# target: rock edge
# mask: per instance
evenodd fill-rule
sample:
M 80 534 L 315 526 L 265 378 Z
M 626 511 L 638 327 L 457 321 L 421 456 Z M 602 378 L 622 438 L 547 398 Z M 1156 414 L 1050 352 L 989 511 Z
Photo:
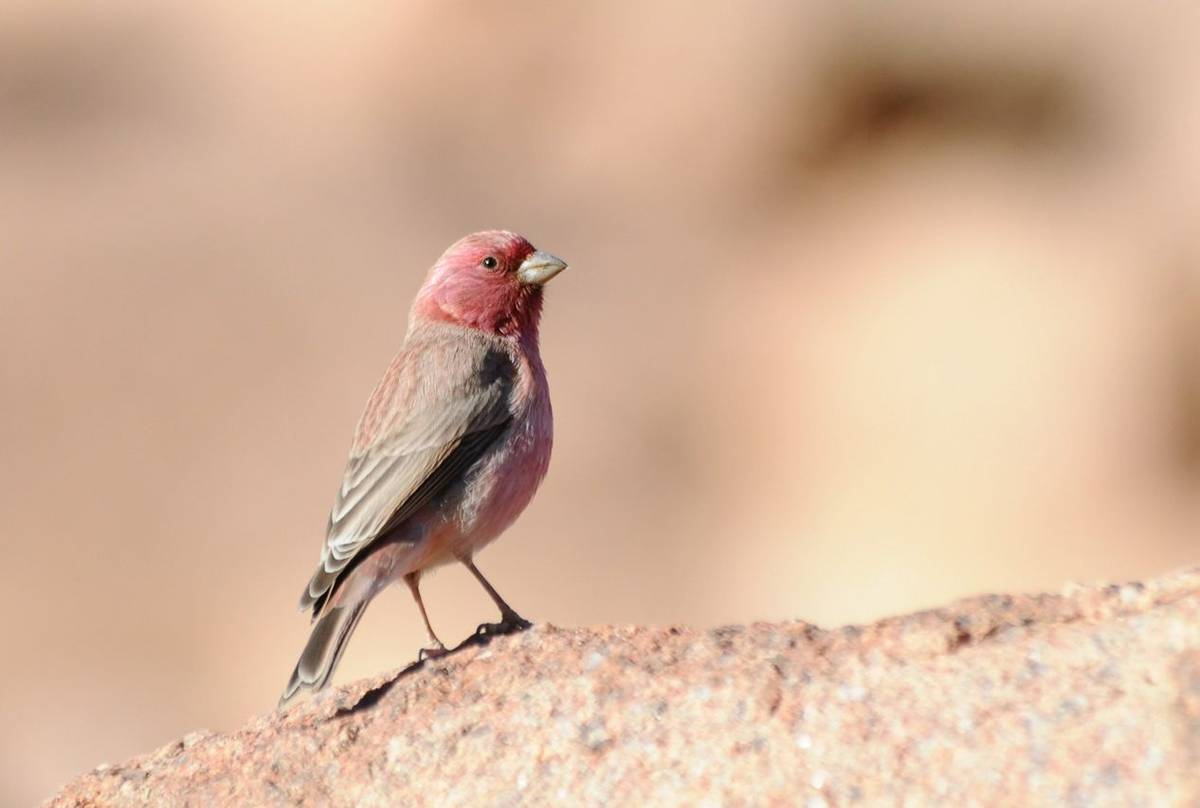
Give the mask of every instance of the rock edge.
M 761 804 L 826 806 L 889 803 L 1062 805 L 1200 804 L 1200 567 L 1143 583 L 1067 588 L 1063 594 L 990 595 L 872 624 L 825 630 L 799 621 L 711 629 L 628 627 L 564 629 L 543 625 L 519 635 L 466 644 L 450 656 L 337 688 L 227 734 L 200 732 L 119 765 L 103 765 L 68 784 L 47 806 L 236 805 L 538 805 Z

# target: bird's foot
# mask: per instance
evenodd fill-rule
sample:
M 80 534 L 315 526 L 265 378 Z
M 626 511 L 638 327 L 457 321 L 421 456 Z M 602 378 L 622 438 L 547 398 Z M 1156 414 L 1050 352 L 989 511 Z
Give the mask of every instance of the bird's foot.
M 450 652 L 441 642 L 421 648 L 418 654 L 418 662 L 436 659 L 445 655 Z
M 532 623 L 514 612 L 502 615 L 502 621 L 495 623 L 485 623 L 478 626 L 475 633 L 476 637 L 487 637 L 507 635 L 524 631 L 532 627 Z

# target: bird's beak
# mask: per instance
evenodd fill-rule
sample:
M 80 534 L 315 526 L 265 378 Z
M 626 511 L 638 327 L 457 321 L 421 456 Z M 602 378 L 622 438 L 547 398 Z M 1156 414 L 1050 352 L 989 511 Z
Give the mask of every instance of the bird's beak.
M 517 271 L 517 276 L 522 284 L 542 285 L 567 268 L 567 264 L 560 259 L 548 253 L 536 250 L 523 261 Z

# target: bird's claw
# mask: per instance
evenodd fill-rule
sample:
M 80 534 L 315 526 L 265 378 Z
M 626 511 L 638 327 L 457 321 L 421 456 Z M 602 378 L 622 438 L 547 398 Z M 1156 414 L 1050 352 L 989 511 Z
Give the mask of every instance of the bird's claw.
M 447 654 L 448 650 L 441 644 L 430 646 L 422 647 L 418 654 L 418 662 L 436 659 Z
M 499 623 L 485 623 L 478 626 L 475 632 L 476 637 L 484 637 L 501 636 L 524 631 L 532 627 L 533 623 L 515 614 L 505 615 Z

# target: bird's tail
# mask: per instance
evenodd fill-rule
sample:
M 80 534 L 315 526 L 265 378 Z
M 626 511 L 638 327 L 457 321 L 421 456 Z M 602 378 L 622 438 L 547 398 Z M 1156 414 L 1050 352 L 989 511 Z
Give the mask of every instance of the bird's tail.
M 316 622 L 280 700 L 279 707 L 283 706 L 303 688 L 318 690 L 327 684 L 367 604 L 365 600 L 356 604 L 329 608 Z

